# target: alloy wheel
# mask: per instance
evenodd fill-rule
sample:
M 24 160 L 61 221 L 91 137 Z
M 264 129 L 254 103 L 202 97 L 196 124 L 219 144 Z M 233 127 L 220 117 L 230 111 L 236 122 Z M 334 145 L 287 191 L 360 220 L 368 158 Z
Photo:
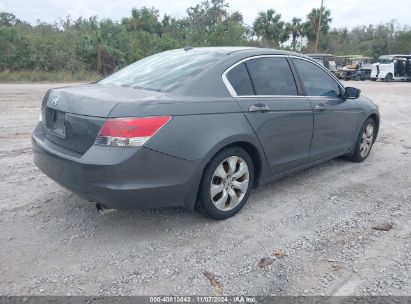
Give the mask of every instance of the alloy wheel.
M 366 157 L 371 149 L 373 142 L 374 131 L 374 127 L 372 124 L 368 124 L 364 130 L 361 138 L 360 149 L 360 154 L 362 158 Z
M 217 167 L 212 177 L 210 189 L 211 200 L 216 208 L 222 211 L 228 211 L 233 209 L 241 202 L 248 190 L 249 178 L 250 178 L 249 169 L 246 162 L 241 157 L 235 156 L 230 156 L 221 162 Z

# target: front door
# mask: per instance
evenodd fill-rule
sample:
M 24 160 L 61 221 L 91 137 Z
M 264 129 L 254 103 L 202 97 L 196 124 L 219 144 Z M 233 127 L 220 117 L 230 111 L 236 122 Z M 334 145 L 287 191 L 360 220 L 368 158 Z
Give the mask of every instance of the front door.
M 307 97 L 310 101 L 313 109 L 314 117 L 314 124 L 313 137 L 310 152 L 312 161 L 332 156 L 349 150 L 353 147 L 359 127 L 361 111 L 356 100 L 344 98 L 342 89 L 336 80 L 321 68 L 315 64 L 307 60 L 294 58 L 293 60 L 300 76 Z

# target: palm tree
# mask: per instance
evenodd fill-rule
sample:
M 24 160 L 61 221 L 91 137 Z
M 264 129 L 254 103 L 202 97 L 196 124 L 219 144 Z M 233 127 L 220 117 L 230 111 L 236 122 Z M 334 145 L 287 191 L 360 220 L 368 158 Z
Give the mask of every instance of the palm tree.
M 312 10 L 307 16 L 307 20 L 302 26 L 302 32 L 304 36 L 306 36 L 310 44 L 316 40 L 316 34 L 318 26 L 320 13 L 320 9 L 312 9 Z M 321 17 L 320 33 L 325 34 L 329 31 L 329 25 L 332 20 L 331 15 L 331 11 L 327 9 L 323 8 L 322 19 Z
M 286 24 L 284 32 L 287 40 L 291 37 L 292 41 L 291 40 L 291 45 L 292 49 L 296 50 L 297 44 L 297 39 L 302 36 L 302 28 L 301 19 L 299 18 L 294 17 L 291 22 Z
M 285 23 L 281 19 L 281 14 L 277 14 L 275 10 L 270 9 L 265 12 L 259 12 L 259 13 L 253 24 L 253 30 L 255 35 L 260 38 L 264 39 L 275 46 L 279 46 L 280 42 L 284 42 L 284 35 L 283 35 Z

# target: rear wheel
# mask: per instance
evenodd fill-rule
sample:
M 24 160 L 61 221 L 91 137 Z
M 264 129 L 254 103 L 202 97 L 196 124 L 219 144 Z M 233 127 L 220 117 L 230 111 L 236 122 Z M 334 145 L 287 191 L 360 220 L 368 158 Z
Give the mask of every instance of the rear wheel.
M 239 147 L 231 147 L 221 151 L 210 161 L 205 170 L 200 186 L 199 199 L 200 201 L 198 205 L 199 209 L 212 218 L 217 219 L 225 219 L 234 215 L 244 206 L 250 194 L 253 185 L 254 175 L 254 168 L 251 158 L 245 150 Z
M 372 118 L 368 118 L 363 125 L 360 132 L 356 145 L 354 152 L 348 159 L 357 162 L 361 162 L 365 160 L 368 156 L 371 150 L 374 140 L 376 132 L 376 127 L 375 122 Z

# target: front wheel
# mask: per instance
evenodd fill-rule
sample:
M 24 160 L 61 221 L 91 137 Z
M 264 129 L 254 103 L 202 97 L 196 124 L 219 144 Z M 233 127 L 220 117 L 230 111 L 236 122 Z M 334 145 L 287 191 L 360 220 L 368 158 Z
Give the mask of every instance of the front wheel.
M 389 82 L 393 80 L 393 75 L 390 73 L 389 73 L 385 76 L 384 80 L 385 82 Z
M 357 162 L 361 162 L 365 160 L 368 156 L 370 152 L 373 145 L 375 139 L 376 129 L 375 121 L 371 118 L 368 118 L 362 127 L 358 138 L 356 144 L 354 152 L 348 159 Z
M 253 163 L 248 153 L 243 149 L 239 147 L 230 147 L 221 151 L 215 155 L 206 168 L 200 185 L 199 200 L 198 208 L 212 218 L 221 220 L 232 216 L 238 212 L 245 204 L 250 194 L 253 185 L 254 175 L 254 170 Z

